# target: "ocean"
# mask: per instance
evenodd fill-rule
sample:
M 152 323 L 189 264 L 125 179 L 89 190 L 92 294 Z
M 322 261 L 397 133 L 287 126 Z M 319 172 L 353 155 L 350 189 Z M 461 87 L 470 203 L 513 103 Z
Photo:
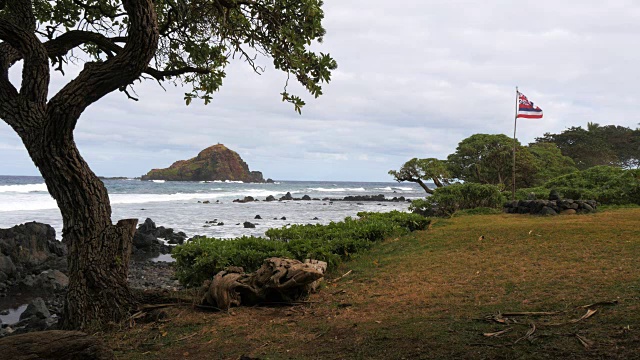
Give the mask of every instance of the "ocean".
M 409 204 L 405 202 L 356 202 L 312 200 L 308 201 L 283 201 L 265 202 L 266 196 L 273 195 L 277 200 L 289 191 L 295 199 L 307 195 L 312 198 L 334 198 L 341 199 L 346 196 L 382 194 L 389 198 L 402 196 L 410 200 L 426 196 L 423 189 L 413 183 L 377 182 L 293 181 L 277 181 L 271 184 L 228 182 L 193 182 L 143 181 L 136 179 L 105 179 L 112 207 L 112 219 L 114 223 L 119 219 L 138 218 L 141 223 L 148 217 L 159 226 L 170 227 L 177 231 L 183 231 L 190 237 L 197 235 L 220 238 L 234 238 L 244 236 L 262 236 L 267 229 L 292 224 L 324 224 L 334 221 L 338 221 L 362 211 L 385 212 L 393 210 L 406 211 Z M 61 239 L 62 218 L 55 202 L 48 193 L 43 178 L 34 176 L 0 176 L 0 229 L 27 222 L 34 221 L 50 224 L 56 231 L 56 236 Z M 233 199 L 242 199 L 246 196 L 251 196 L 261 201 L 246 203 L 234 203 Z M 243 228 L 245 220 L 256 224 L 256 228 Z M 224 226 L 211 226 L 205 223 L 215 219 Z M 254 219 L 258 215 L 263 219 Z

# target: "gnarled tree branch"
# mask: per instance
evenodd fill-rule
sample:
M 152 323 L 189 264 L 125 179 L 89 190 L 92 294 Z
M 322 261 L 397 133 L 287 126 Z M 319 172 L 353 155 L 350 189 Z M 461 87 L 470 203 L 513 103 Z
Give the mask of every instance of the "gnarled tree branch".
M 56 94 L 49 102 L 49 118 L 64 119 L 62 124 L 56 124 L 69 131 L 73 130 L 82 112 L 91 104 L 111 92 L 129 84 L 139 77 L 146 68 L 156 51 L 159 37 L 154 6 L 151 0 L 123 0 L 123 6 L 129 17 L 129 31 L 124 48 L 113 57 L 102 63 L 87 63 L 79 75 Z

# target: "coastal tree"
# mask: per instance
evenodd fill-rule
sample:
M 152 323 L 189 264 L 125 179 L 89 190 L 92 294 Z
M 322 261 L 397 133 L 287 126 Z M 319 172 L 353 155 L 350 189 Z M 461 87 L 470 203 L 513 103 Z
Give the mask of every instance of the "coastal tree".
M 571 127 L 558 134 L 549 133 L 545 133 L 543 137 L 536 138 L 536 143 L 553 143 L 561 150 L 562 154 L 573 159 L 578 169 L 584 170 L 594 166 L 603 165 L 615 166 L 619 164 L 616 152 L 612 147 L 612 142 L 620 142 L 612 138 L 610 143 L 606 136 L 603 136 L 602 127 L 597 124 L 590 123 L 587 130 L 580 127 Z
M 436 187 L 442 187 L 450 183 L 450 174 L 445 161 L 434 158 L 429 158 L 423 159 L 413 158 L 402 165 L 399 170 L 390 170 L 388 173 L 393 176 L 396 181 L 401 182 L 405 181 L 417 183 L 429 194 L 433 194 L 434 190 L 430 189 L 426 184 L 425 181 L 430 181 L 434 183 Z
M 460 142 L 454 153 L 449 155 L 447 159 L 452 176 L 466 182 L 496 185 L 504 191 L 512 181 L 513 153 L 513 139 L 503 134 L 474 134 Z M 536 170 L 533 155 L 517 141 L 516 146 L 516 187 L 522 187 L 531 186 Z
M 554 178 L 577 171 L 578 171 L 574 161 L 570 157 L 562 155 L 560 150 L 554 143 L 532 143 L 527 148 L 534 157 L 535 161 L 536 170 L 533 183 L 527 186 L 539 186 Z
M 294 78 L 315 97 L 322 94 L 321 84 L 328 81 L 336 63 L 329 55 L 311 51 L 310 46 L 324 36 L 322 2 L 318 0 L 0 0 L 0 116 L 19 136 L 61 211 L 63 219 L 63 240 L 69 247 L 69 268 L 70 282 L 65 301 L 62 327 L 82 329 L 124 319 L 134 302 L 127 284 L 128 263 L 137 220 L 122 220 L 113 226 L 108 195 L 103 184 L 84 161 L 74 141 L 74 130 L 81 115 L 93 103 L 116 90 L 133 99 L 132 86 L 142 81 L 168 82 L 188 86 L 184 98 L 187 104 L 198 99 L 207 104 L 222 84 L 226 65 L 233 59 L 241 59 L 259 73 L 263 71 L 257 62 L 260 58 L 270 58 L 275 68 Z M 51 71 L 64 73 L 68 65 L 84 61 L 81 71 L 55 94 L 49 94 Z M 291 103 L 297 112 L 305 104 L 301 98 L 288 92 L 285 83 L 282 99 Z M 22 66 L 20 82 L 9 80 L 9 69 L 21 62 Z

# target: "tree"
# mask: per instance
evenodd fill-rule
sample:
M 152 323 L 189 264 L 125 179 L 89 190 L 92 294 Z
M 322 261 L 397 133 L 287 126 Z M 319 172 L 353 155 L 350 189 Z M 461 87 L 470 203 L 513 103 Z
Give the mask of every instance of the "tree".
M 617 165 L 617 157 L 615 152 L 603 137 L 599 135 L 602 127 L 597 124 L 588 123 L 589 130 L 582 129 L 581 127 L 572 127 L 558 134 L 545 133 L 543 137 L 536 138 L 536 143 L 553 143 L 561 150 L 562 154 L 573 159 L 578 169 L 582 170 L 599 165 Z
M 512 178 L 513 156 L 513 140 L 507 136 L 502 134 L 495 135 L 491 134 L 475 134 L 463 140 L 459 143 L 455 153 L 448 156 L 448 161 L 452 176 L 466 182 L 471 182 L 495 185 L 504 190 L 511 184 Z M 516 187 L 530 186 L 536 170 L 532 154 L 517 141 L 516 146 Z
M 529 152 L 534 156 L 536 171 L 533 184 L 527 186 L 539 186 L 552 179 L 563 175 L 578 171 L 574 161 L 570 157 L 562 155 L 560 150 L 554 143 L 533 143 L 528 146 Z
M 169 81 L 191 87 L 184 97 L 187 104 L 198 98 L 209 104 L 212 94 L 221 86 L 225 67 L 232 58 L 241 58 L 257 72 L 263 71 L 256 63 L 257 55 L 271 56 L 275 68 L 292 75 L 315 97 L 322 94 L 321 84 L 328 81 L 336 63 L 329 55 L 310 51 L 309 46 L 324 36 L 322 0 L 86 0 L 1 0 L 0 9 L 0 116 L 21 138 L 31 158 L 41 173 L 52 197 L 56 200 L 63 217 L 63 241 L 68 245 L 70 282 L 63 313 L 62 327 L 82 329 L 124 319 L 134 302 L 127 284 L 128 263 L 136 220 L 124 220 L 112 225 L 111 209 L 106 189 L 82 158 L 75 144 L 73 132 L 80 116 L 88 106 L 117 89 L 131 97 L 129 91 L 134 82 L 150 79 L 160 82 Z M 86 61 L 80 73 L 50 98 L 48 92 L 51 69 L 63 72 L 72 56 Z M 21 84 L 18 89 L 9 79 L 8 70 L 21 59 L 23 64 Z M 298 97 L 287 92 L 286 86 L 281 96 L 299 111 L 304 102 Z
M 438 187 L 442 187 L 449 184 L 450 180 L 450 175 L 445 161 L 432 158 L 420 159 L 414 158 L 404 163 L 399 171 L 391 170 L 388 173 L 393 176 L 396 181 L 400 182 L 405 181 L 418 183 L 428 194 L 433 194 L 433 190 L 428 187 L 424 182 L 430 180 Z

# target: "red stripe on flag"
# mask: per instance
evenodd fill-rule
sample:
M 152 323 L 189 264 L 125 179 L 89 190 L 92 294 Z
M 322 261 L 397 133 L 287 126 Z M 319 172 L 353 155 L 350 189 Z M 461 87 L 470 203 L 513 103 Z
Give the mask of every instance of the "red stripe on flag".
M 538 115 L 530 115 L 520 114 L 516 117 L 519 118 L 537 119 L 539 119 L 543 117 L 543 115 L 542 114 Z

